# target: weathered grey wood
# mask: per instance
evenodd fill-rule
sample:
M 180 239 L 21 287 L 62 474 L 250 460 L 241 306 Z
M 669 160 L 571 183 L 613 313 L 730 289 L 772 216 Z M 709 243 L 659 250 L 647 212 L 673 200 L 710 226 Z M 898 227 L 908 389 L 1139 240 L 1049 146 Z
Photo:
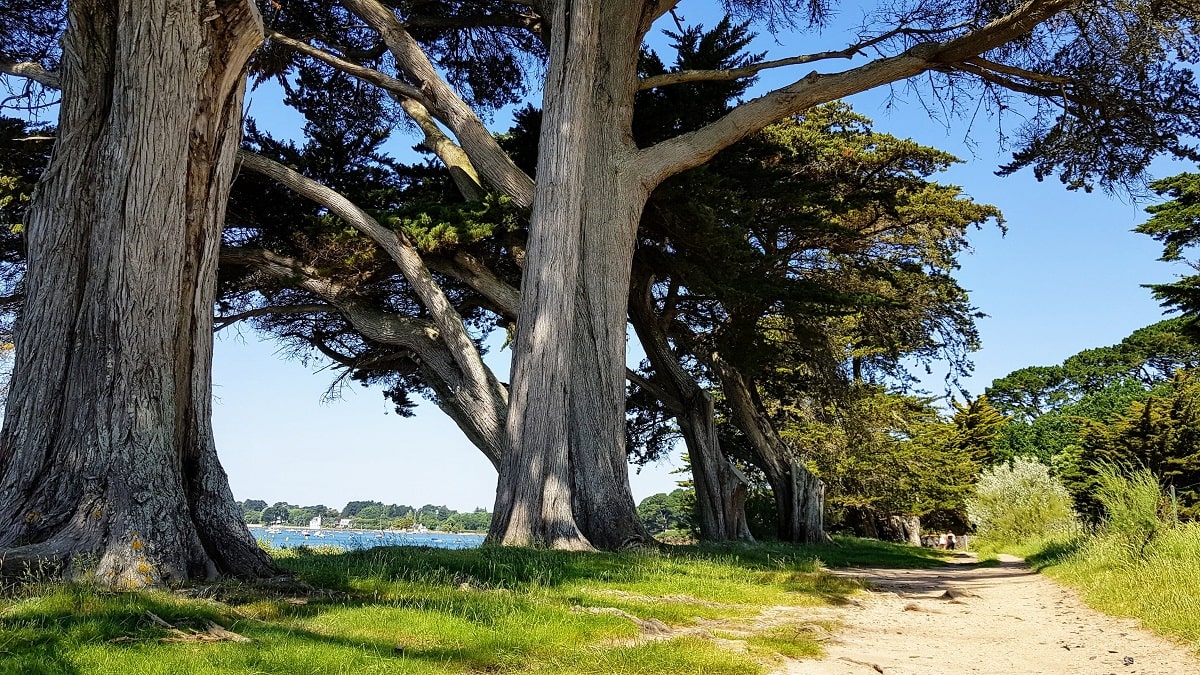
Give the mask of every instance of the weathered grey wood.
M 262 39 L 263 23 L 249 0 L 203 1 L 82 0 L 69 3 L 69 24 L 63 39 L 62 98 L 56 146 L 27 216 L 27 300 L 16 331 L 16 363 L 0 446 L 0 552 L 6 574 L 33 560 L 59 561 L 108 585 L 134 587 L 228 574 L 251 576 L 274 574 L 273 566 L 245 528 L 217 458 L 211 428 L 212 312 L 219 238 L 239 140 L 246 61 Z
M 641 2 L 628 0 L 600 3 L 557 1 L 545 5 L 552 26 L 549 63 L 538 164 L 538 189 L 533 205 L 527 260 L 538 260 L 536 269 L 526 266 L 514 353 L 509 431 L 511 453 L 502 465 L 491 540 L 508 544 L 614 548 L 653 540 L 638 518 L 629 485 L 623 438 L 625 334 L 613 326 L 624 326 L 633 241 L 647 193 L 630 161 L 635 153 L 628 126 L 633 104 L 636 58 L 641 36 L 629 25 L 628 12 L 640 13 Z

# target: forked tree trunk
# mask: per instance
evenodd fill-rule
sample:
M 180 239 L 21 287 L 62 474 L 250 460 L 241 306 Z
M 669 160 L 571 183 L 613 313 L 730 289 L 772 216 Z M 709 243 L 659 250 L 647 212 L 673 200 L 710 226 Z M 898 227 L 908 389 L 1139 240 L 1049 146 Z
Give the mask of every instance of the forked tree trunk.
M 686 445 L 691 466 L 696 497 L 701 539 L 707 541 L 752 540 L 745 512 L 745 504 L 748 494 L 748 482 L 722 453 L 716 427 L 715 408 L 712 396 L 683 368 L 671 347 L 652 304 L 651 288 L 653 280 L 648 273 L 638 273 L 630 287 L 629 312 L 631 321 L 643 347 L 658 377 L 655 386 L 662 390 L 653 392 L 675 417 Z
M 630 128 L 640 35 L 627 17 L 643 3 L 618 0 L 603 3 L 556 0 L 546 8 L 553 27 L 538 163 L 538 173 L 514 354 L 508 423 L 510 453 L 502 461 L 490 542 L 554 547 L 615 549 L 653 540 L 638 518 L 629 483 L 624 440 L 625 325 L 628 284 L 637 225 L 651 186 L 642 185 Z
M 222 575 L 261 576 L 275 571 L 244 526 L 217 457 L 211 430 L 212 316 L 219 237 L 239 139 L 246 61 L 262 39 L 262 22 L 250 0 L 147 2 L 143 0 L 72 0 L 63 45 L 62 100 L 56 147 L 28 214 L 27 300 L 16 335 L 16 367 L 0 445 L 0 552 L 6 574 L 36 559 L 66 564 L 112 586 L 135 587 Z
M 732 412 L 733 422 L 748 438 L 752 462 L 762 470 L 772 488 L 777 514 L 777 532 L 780 540 L 798 543 L 820 543 L 827 540 L 823 518 L 825 498 L 823 483 L 793 457 L 764 412 L 753 385 L 733 366 L 716 355 L 711 362 L 721 381 L 724 394 Z

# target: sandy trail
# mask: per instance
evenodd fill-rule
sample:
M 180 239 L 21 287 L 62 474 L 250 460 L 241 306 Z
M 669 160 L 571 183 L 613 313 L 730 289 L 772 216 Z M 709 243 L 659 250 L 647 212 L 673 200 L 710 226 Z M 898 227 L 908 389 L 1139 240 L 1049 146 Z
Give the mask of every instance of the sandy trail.
M 1200 673 L 1200 661 L 1185 648 L 1138 627 L 1136 621 L 1106 616 L 1086 607 L 1072 592 L 1033 571 L 1017 558 L 1005 558 L 998 567 L 976 567 L 966 555 L 959 556 L 957 565 L 927 570 L 861 569 L 842 570 L 837 573 L 865 579 L 873 591 L 855 597 L 850 605 L 828 610 L 825 616 L 843 623 L 826 644 L 827 657 L 820 661 L 793 661 L 776 673 L 791 675 L 949 674 L 972 673 L 1003 674 L 1176 674 Z

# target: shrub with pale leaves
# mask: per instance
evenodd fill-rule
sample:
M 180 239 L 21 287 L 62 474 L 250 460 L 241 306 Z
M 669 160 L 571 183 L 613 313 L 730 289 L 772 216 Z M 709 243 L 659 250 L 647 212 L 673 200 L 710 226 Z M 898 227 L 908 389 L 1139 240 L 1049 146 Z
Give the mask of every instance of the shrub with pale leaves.
M 966 501 L 968 517 L 976 527 L 978 535 L 995 542 L 1018 543 L 1032 539 L 1069 533 L 1079 526 L 1069 493 L 1059 480 L 1051 475 L 1047 466 L 1031 458 L 1017 457 L 1011 464 L 997 466 L 983 472 L 976 486 L 975 495 Z

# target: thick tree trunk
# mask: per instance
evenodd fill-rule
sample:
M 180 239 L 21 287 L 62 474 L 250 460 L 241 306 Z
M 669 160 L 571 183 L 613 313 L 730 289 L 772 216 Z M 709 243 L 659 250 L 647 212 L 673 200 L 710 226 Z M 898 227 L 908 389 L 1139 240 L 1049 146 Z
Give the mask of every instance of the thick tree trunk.
M 628 21 L 629 12 L 640 12 L 640 2 L 617 1 L 601 3 L 558 0 L 547 6 L 552 32 L 536 188 L 514 354 L 508 425 L 510 452 L 502 463 L 490 541 L 503 544 L 612 549 L 653 540 L 638 518 L 629 484 L 624 439 L 624 409 L 626 301 L 636 228 L 650 188 L 642 183 L 630 130 L 640 35 Z
M 652 304 L 651 290 L 653 279 L 648 273 L 639 273 L 630 287 L 629 312 L 631 321 L 657 376 L 655 394 L 675 417 L 688 450 L 697 502 L 701 539 L 708 541 L 752 540 L 745 512 L 745 503 L 748 493 L 747 481 L 722 453 L 716 427 L 714 403 L 711 395 L 683 368 L 671 347 Z
M 772 488 L 777 510 L 777 532 L 780 540 L 799 543 L 820 543 L 827 540 L 823 518 L 825 497 L 823 483 L 794 458 L 764 412 L 753 385 L 738 370 L 718 356 L 711 358 L 711 364 L 721 381 L 724 394 L 732 412 L 732 421 L 746 436 L 749 441 L 753 463 L 763 471 Z
M 61 76 L 63 91 L 57 145 L 28 215 L 27 301 L 16 333 L 16 367 L 0 445 L 0 546 L 4 573 L 35 559 L 58 561 L 116 587 L 133 587 L 229 574 L 244 576 L 272 575 L 274 567 L 246 530 L 218 461 L 211 431 L 212 314 L 219 236 L 239 138 L 246 61 L 262 38 L 262 21 L 250 0 L 144 2 L 71 1 Z

